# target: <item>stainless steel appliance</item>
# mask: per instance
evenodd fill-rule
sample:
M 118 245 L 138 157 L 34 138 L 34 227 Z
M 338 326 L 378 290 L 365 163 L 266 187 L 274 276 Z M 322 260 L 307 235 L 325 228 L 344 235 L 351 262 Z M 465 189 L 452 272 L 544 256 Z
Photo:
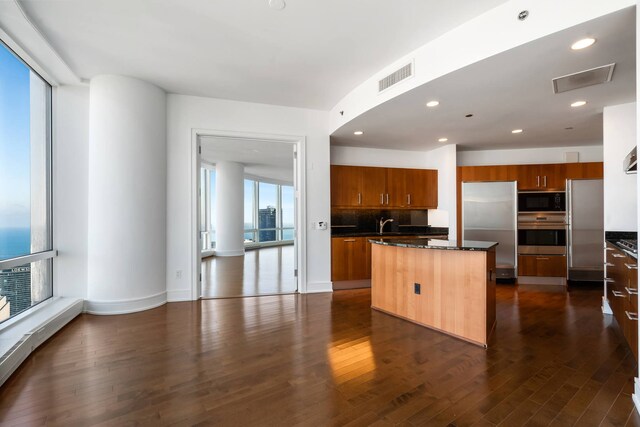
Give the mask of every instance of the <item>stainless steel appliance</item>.
M 617 244 L 633 255 L 637 257 L 638 250 L 637 249 L 637 239 L 622 239 L 617 241 Z
M 604 270 L 602 254 L 604 235 L 603 184 L 602 179 L 587 179 L 583 180 L 567 180 L 568 210 L 568 270 L 567 279 L 579 281 L 602 281 L 604 277 Z
M 566 196 L 565 192 L 527 191 L 518 193 L 518 212 L 562 212 L 566 211 Z
M 515 278 L 517 269 L 516 242 L 517 194 L 517 188 L 515 180 L 505 182 L 475 182 L 462 184 L 462 240 L 495 241 L 499 243 L 496 250 L 496 270 L 497 278 L 508 279 Z
M 567 251 L 567 217 L 565 212 L 524 213 L 520 212 L 518 215 L 518 254 L 527 255 L 565 255 Z
M 637 173 L 637 147 L 634 147 L 631 151 L 625 158 L 623 162 L 623 167 L 624 171 L 628 174 L 633 174 Z

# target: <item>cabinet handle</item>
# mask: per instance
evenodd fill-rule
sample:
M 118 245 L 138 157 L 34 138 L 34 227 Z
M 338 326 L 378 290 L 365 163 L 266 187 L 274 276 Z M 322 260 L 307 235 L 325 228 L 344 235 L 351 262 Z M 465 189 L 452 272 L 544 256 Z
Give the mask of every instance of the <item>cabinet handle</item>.
M 630 264 L 626 263 L 623 265 L 625 265 L 627 269 L 632 270 L 637 270 L 638 268 L 637 264 Z
M 544 176 L 543 185 L 546 189 L 547 186 L 547 176 Z
M 638 295 L 638 291 L 637 289 L 633 289 L 628 287 L 625 287 L 625 289 L 629 295 Z
M 353 239 L 345 239 L 342 241 L 347 242 L 351 243 L 349 242 L 354 242 L 357 240 Z
M 615 254 L 612 254 L 614 258 L 625 258 L 626 256 L 622 254 L 617 253 L 613 253 Z
M 408 205 L 411 205 L 411 194 L 409 194 L 408 193 L 407 198 Z
M 606 278 L 603 280 L 607 283 L 611 283 L 615 282 L 615 280 L 611 278 Z
M 386 197 L 386 204 L 389 205 L 389 195 L 387 192 Z
M 607 247 L 606 246 L 605 251 L 612 251 L 616 250 L 613 248 Z
M 536 257 L 536 260 L 549 260 L 549 258 L 547 257 Z
M 623 293 L 615 290 L 612 290 L 613 295 L 616 297 L 620 297 L 624 298 L 626 296 Z
M 382 192 L 380 195 L 380 204 L 383 205 L 384 205 L 384 195 Z
M 358 193 L 358 204 L 361 205 L 362 203 L 362 194 L 360 193 Z
M 625 310 L 625 313 L 628 319 L 634 321 L 638 321 L 638 314 L 636 313 L 630 312 Z
M 606 262 L 603 264 L 607 267 L 612 267 L 615 265 L 612 263 Z
M 537 187 L 540 187 L 540 176 L 537 176 Z

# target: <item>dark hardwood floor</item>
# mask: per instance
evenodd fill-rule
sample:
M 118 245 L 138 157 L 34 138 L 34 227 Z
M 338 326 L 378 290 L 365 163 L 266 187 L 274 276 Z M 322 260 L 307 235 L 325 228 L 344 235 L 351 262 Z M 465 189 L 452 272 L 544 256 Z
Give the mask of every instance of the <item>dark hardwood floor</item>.
M 0 418 L 2 425 L 50 425 L 73 426 L 96 425 L 278 425 L 321 426 L 325 425 L 544 426 L 613 426 L 640 425 L 631 398 L 636 364 L 614 320 L 600 312 L 600 291 L 576 288 L 569 293 L 503 285 L 498 286 L 498 323 L 491 347 L 487 350 L 370 309 L 369 289 L 341 291 L 330 294 L 269 296 L 256 298 L 208 300 L 191 303 L 174 303 L 143 313 L 106 317 L 82 315 L 37 350 L 0 390 Z

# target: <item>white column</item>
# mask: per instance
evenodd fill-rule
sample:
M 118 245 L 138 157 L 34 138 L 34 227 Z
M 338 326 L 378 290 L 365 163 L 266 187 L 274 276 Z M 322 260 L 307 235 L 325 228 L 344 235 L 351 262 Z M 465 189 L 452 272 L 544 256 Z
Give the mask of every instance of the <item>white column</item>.
M 144 310 L 166 302 L 166 100 L 164 90 L 140 80 L 121 76 L 103 75 L 91 79 L 90 98 L 88 208 L 88 270 L 87 311 L 98 314 L 114 314 Z
M 244 255 L 244 164 L 233 162 L 224 161 L 216 163 L 216 199 L 217 203 L 215 223 L 216 237 L 216 248 L 215 252 L 217 256 L 239 256 Z

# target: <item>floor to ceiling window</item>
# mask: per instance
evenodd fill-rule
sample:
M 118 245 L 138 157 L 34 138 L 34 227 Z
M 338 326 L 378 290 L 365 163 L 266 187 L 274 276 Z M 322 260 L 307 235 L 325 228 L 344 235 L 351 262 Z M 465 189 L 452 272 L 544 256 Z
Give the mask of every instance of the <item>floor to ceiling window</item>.
M 208 165 L 200 169 L 201 190 L 200 195 L 200 226 L 201 250 L 206 252 L 214 249 L 216 240 L 215 226 L 216 210 L 216 176 L 215 169 Z
M 245 246 L 257 246 L 279 242 L 294 242 L 294 191 L 292 186 L 276 184 L 254 180 L 245 180 Z
M 0 41 L 0 322 L 26 311 L 52 296 L 52 260 L 54 256 L 51 215 L 51 86 L 2 43 Z

